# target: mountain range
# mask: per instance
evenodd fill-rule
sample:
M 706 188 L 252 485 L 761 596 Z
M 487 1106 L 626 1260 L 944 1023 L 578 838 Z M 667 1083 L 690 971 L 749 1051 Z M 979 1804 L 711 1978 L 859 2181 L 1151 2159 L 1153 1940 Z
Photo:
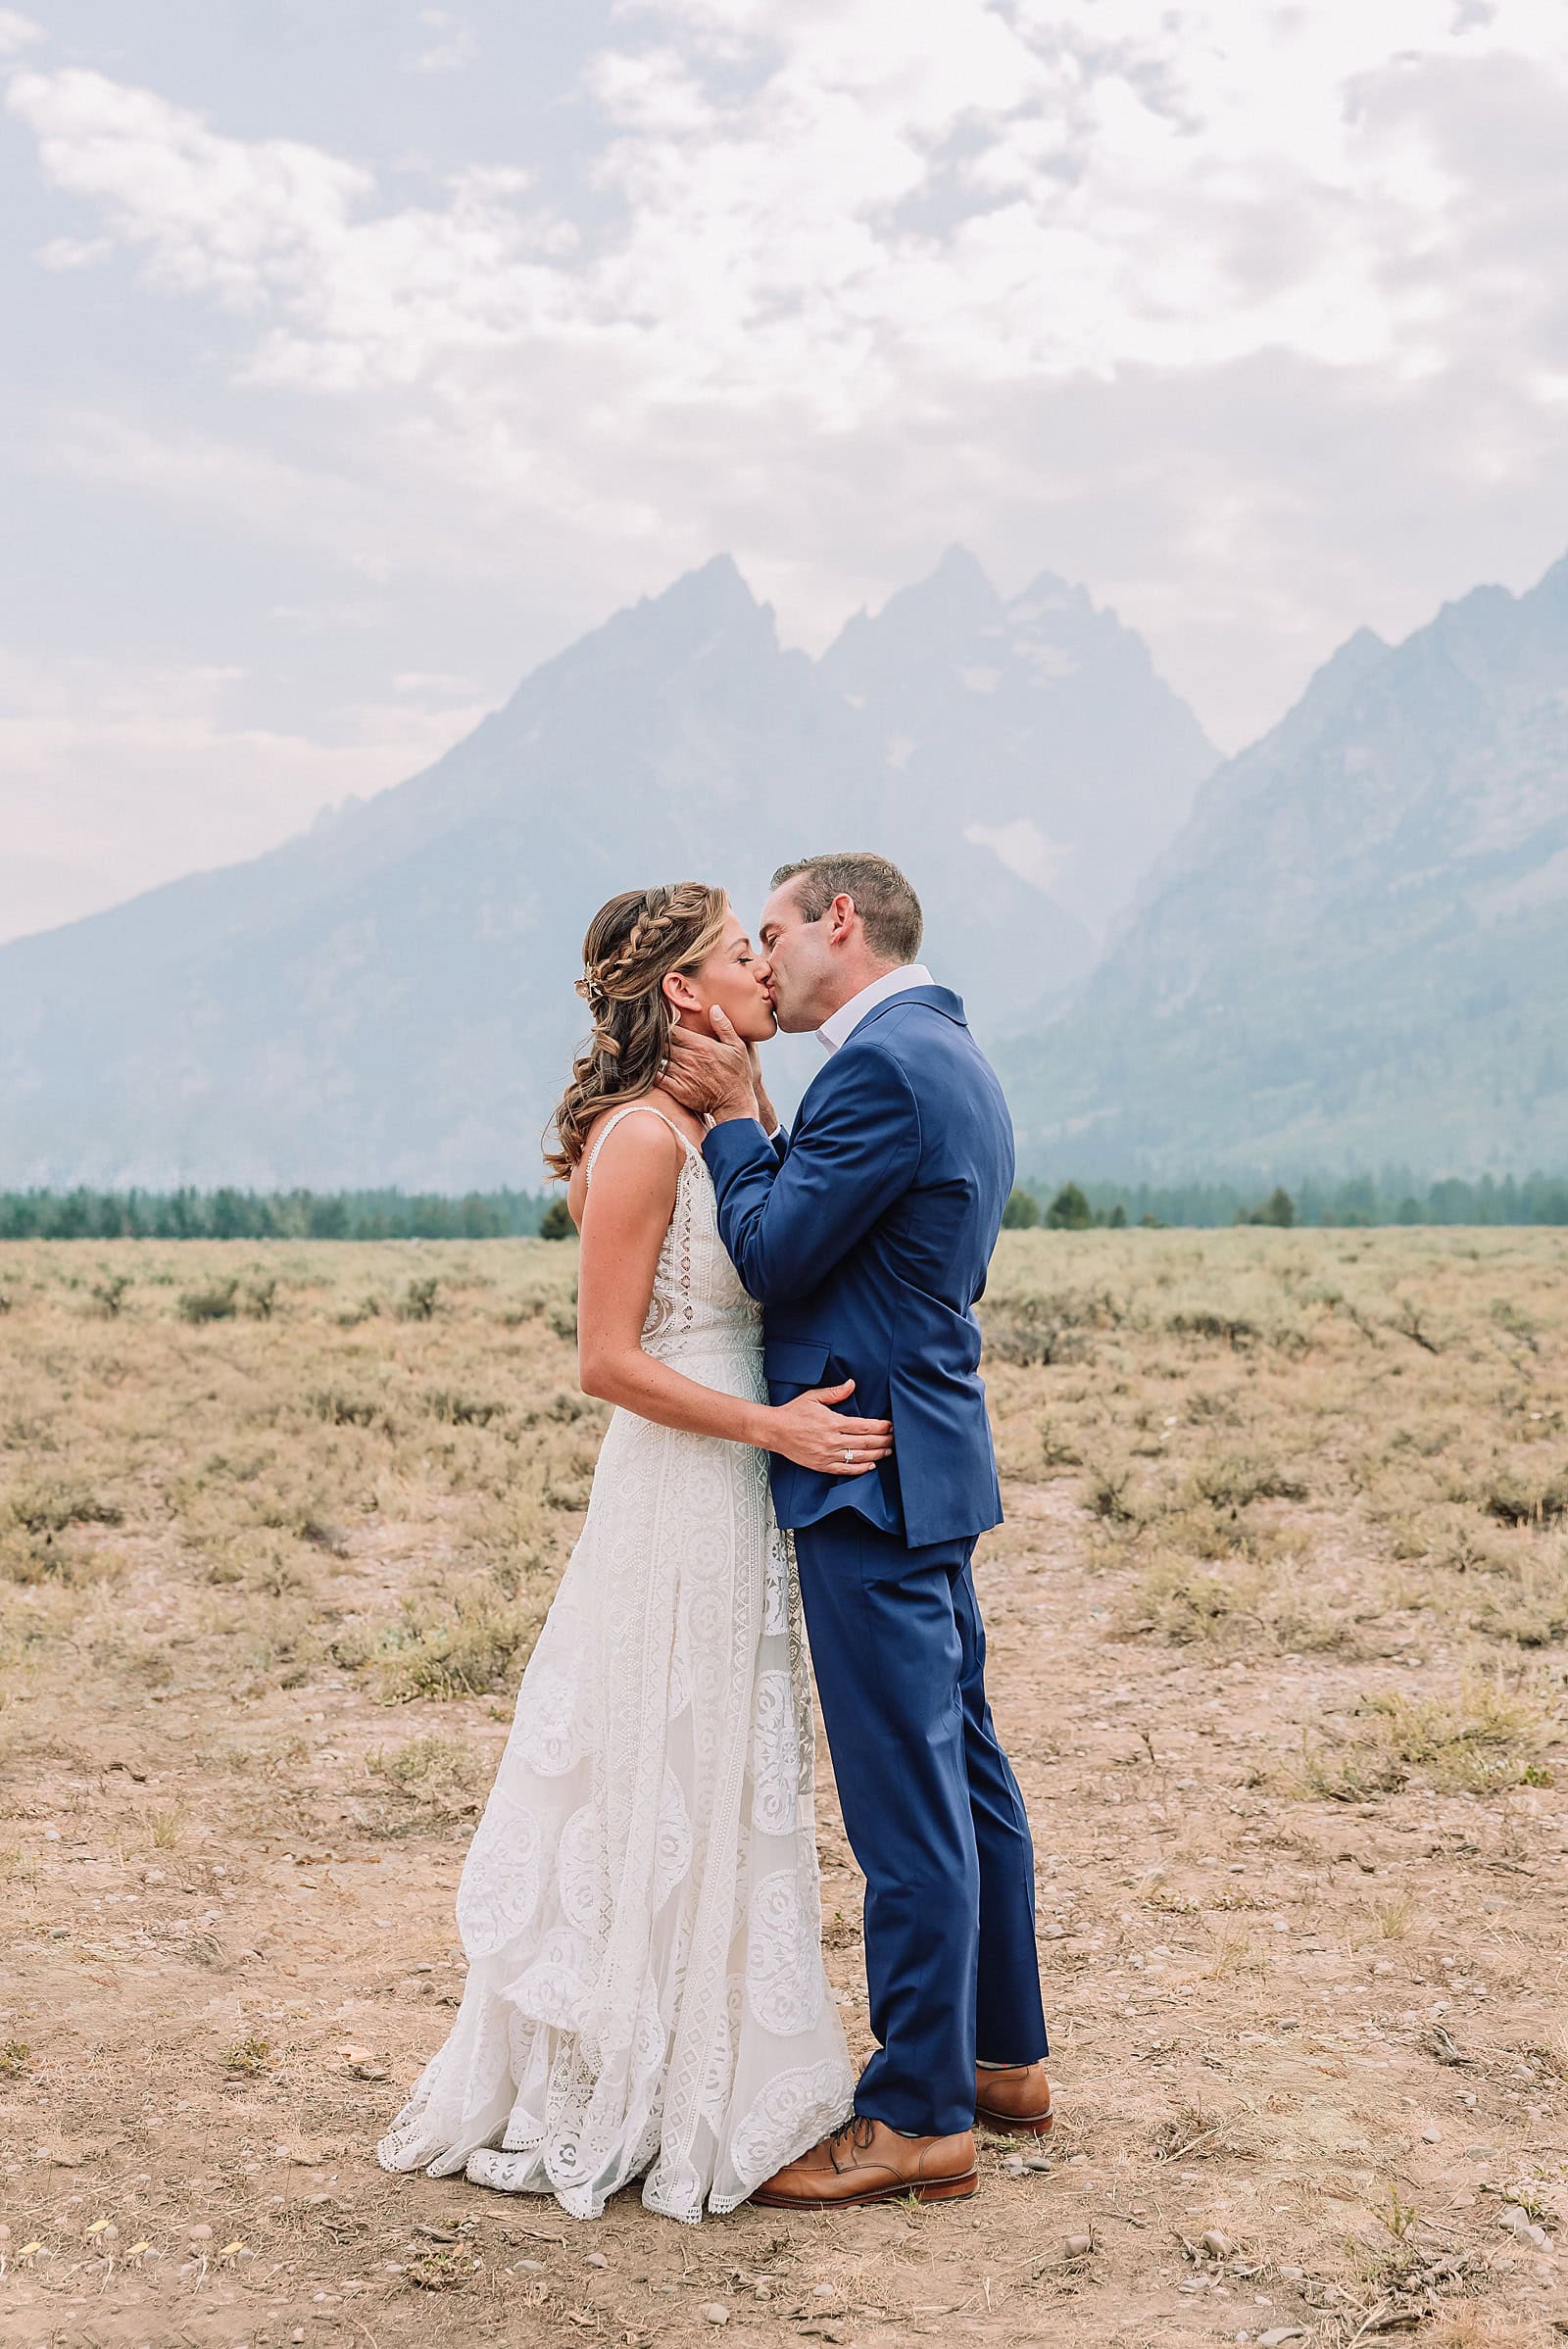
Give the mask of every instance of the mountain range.
M 723 556 L 612 619 L 528 676 L 512 699 L 425 771 L 246 863 L 182 879 L 102 914 L 0 947 L 0 1185 L 469 1186 L 535 1181 L 540 1136 L 584 1022 L 573 989 L 587 918 L 616 889 L 691 875 L 718 879 L 753 916 L 774 863 L 829 847 L 878 847 L 908 867 L 926 903 L 931 961 L 959 979 L 979 1031 L 990 1038 L 1048 1017 L 1094 967 L 1100 945 L 1162 845 L 1177 837 L 1216 755 L 1135 633 L 1052 573 L 1004 602 L 972 557 L 955 548 L 927 579 L 853 621 L 818 661 L 780 646 L 773 618 Z M 788 1095 L 815 1065 L 808 1039 L 777 1048 Z
M 1396 646 L 1358 629 L 1271 733 L 1222 763 L 1135 633 L 1054 574 L 1004 600 L 969 554 L 952 549 L 929 577 L 852 620 L 819 660 L 789 649 L 727 557 L 626 610 L 529 675 L 510 701 L 427 770 L 247 863 L 183 879 L 106 913 L 0 948 L 0 1185 L 478 1186 L 536 1181 L 538 1140 L 584 1021 L 573 988 L 587 917 L 615 889 L 693 874 L 721 880 L 754 915 L 775 862 L 827 847 L 878 847 L 907 866 L 927 905 L 927 960 L 957 983 L 1009 1086 L 1024 1166 L 1086 1175 L 1340 1172 L 1398 1161 L 1437 1175 L 1568 1166 L 1568 559 L 1524 596 L 1479 587 Z M 809 1079 L 815 1049 L 800 1038 L 774 1048 L 781 1099 Z
M 1568 1168 L 1568 558 L 1522 597 L 1479 587 L 1394 648 L 1364 628 L 1340 649 L 1278 727 L 1207 777 L 1183 830 L 1148 873 L 1095 971 L 1065 1010 L 1002 1053 L 1026 1161 L 1088 1171 L 1365 1170 L 1392 1163 L 1464 1175 Z

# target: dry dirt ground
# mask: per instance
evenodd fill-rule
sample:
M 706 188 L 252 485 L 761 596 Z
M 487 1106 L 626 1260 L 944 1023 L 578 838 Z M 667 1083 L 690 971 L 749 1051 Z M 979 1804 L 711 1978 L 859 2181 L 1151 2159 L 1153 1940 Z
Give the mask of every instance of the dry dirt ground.
M 1543 2344 L 1568 2334 L 1568 2037 L 1564 2037 L 1565 1692 L 1568 1619 L 1568 1236 L 1552 1233 L 1141 1233 L 1007 1236 L 985 1313 L 1009 1523 L 982 1546 L 995 1707 L 1036 1823 L 1043 1964 L 1061 2120 L 1043 2166 L 986 2142 L 976 2200 L 791 2222 L 758 2211 L 681 2230 L 624 2197 L 596 2227 L 455 2183 L 380 2174 L 370 2144 L 448 2026 L 461 1982 L 452 1889 L 523 1660 L 581 1513 L 602 1417 L 574 1390 L 570 1247 L 14 1247 L 0 1250 L 0 2341 L 452 2349 L 496 2341 L 896 2343 L 916 2338 L 1069 2344 L 1363 2343 L 1417 2330 L 1434 2349 Z M 821 1828 L 829 1959 L 853 2038 L 864 2039 L 858 1890 L 824 1772 Z

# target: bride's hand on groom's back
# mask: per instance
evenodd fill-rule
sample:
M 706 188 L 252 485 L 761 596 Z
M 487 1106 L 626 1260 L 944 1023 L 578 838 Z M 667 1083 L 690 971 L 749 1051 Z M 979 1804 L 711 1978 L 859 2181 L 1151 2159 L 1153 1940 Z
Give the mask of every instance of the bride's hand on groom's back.
M 814 1472 L 845 1477 L 863 1476 L 892 1453 L 894 1439 L 890 1420 L 849 1417 L 832 1407 L 853 1395 L 855 1382 L 851 1380 L 833 1386 L 812 1390 L 768 1410 L 765 1448 Z

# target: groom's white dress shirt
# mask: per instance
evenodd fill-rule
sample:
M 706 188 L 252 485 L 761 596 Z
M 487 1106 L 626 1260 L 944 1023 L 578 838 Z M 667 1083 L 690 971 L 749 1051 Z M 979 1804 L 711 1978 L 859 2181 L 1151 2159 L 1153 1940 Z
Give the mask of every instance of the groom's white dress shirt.
M 925 965 L 914 964 L 900 967 L 881 975 L 843 1004 L 815 1033 L 825 1052 L 832 1055 L 845 1044 L 859 1022 L 875 1007 L 890 997 L 906 990 L 935 984 Z M 783 1131 L 776 1121 L 772 1129 L 762 1128 L 771 1139 Z
M 882 974 L 854 996 L 823 1023 L 816 1033 L 818 1041 L 826 1052 L 833 1054 L 843 1046 L 862 1019 L 880 1003 L 898 993 L 934 984 L 928 969 L 919 963 L 900 967 Z

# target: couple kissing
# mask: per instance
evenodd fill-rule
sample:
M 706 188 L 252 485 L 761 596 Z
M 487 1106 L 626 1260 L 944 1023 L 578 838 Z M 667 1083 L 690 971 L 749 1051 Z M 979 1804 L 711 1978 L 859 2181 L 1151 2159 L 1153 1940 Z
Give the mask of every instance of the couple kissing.
M 974 2126 L 1044 2135 L 1051 2124 L 1028 1819 L 989 1709 L 971 1553 L 1002 1513 L 974 1314 L 1013 1176 L 1012 1128 L 998 1080 L 969 1034 L 960 1001 L 919 963 L 922 912 L 910 883 L 883 857 L 818 856 L 778 870 L 753 944 L 722 890 L 692 882 L 620 894 L 589 925 L 580 986 L 594 1025 L 557 1112 L 551 1163 L 580 1232 L 579 1360 L 584 1391 L 612 1404 L 584 1526 L 523 1677 L 511 1737 L 460 1882 L 457 1917 L 470 1971 L 455 2026 L 377 2150 L 382 2164 L 555 2199 L 586 2219 L 635 2180 L 649 2209 L 690 2224 L 744 2203 L 804 2212 L 900 2198 L 961 2199 L 977 2186 Z M 823 1967 L 813 1804 L 813 1674 L 850 1846 L 865 1878 L 864 1949 L 873 2054 L 857 2078 Z M 778 1030 L 815 1032 L 825 1055 L 786 1135 L 767 1098 L 758 1050 Z

